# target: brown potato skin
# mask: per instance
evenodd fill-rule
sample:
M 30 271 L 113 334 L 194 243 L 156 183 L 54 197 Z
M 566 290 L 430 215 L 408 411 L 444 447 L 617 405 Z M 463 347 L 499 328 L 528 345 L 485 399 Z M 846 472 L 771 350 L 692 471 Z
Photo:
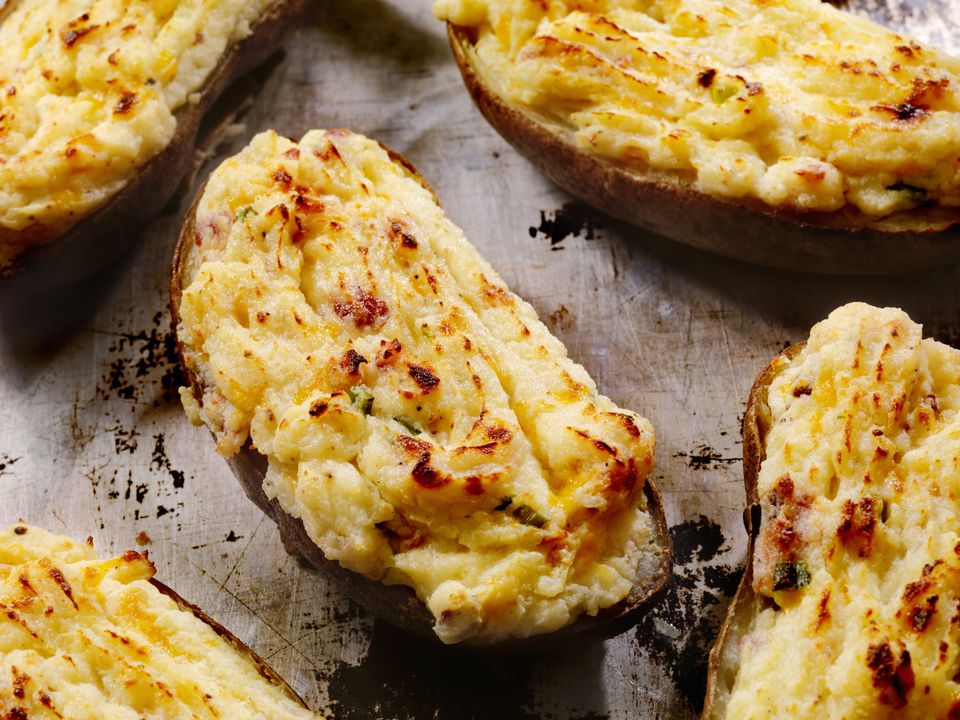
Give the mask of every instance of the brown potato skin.
M 370 613 L 431 644 L 443 645 L 433 630 L 433 616 L 410 588 L 402 585 L 387 585 L 346 569 L 326 557 L 310 539 L 301 520 L 288 515 L 275 500 L 268 500 L 262 488 L 267 466 L 267 458 L 248 445 L 226 461 L 249 498 L 277 524 L 285 549 L 292 555 L 301 559 L 345 592 L 351 599 Z M 673 551 L 661 497 L 651 480 L 647 480 L 644 490 L 649 512 L 654 522 L 655 543 L 659 550 L 656 570 L 619 603 L 603 610 L 594 617 L 582 615 L 572 623 L 554 632 L 509 640 L 493 645 L 469 645 L 453 646 L 494 653 L 538 653 L 584 640 L 599 641 L 624 632 L 638 622 L 646 610 L 662 597 L 672 572 Z M 175 332 L 180 322 L 179 310 L 189 255 L 195 248 L 194 237 L 196 208 L 204 190 L 201 186 L 187 215 L 172 260 L 170 290 L 170 311 Z M 183 345 L 178 336 L 177 347 L 180 366 L 198 402 L 202 402 L 203 388 L 200 380 L 184 360 Z M 407 159 L 386 148 L 392 159 L 407 169 L 411 176 L 433 193 L 430 187 Z
M 756 596 L 752 588 L 752 571 L 754 547 L 760 524 L 760 510 L 757 486 L 760 467 L 765 457 L 765 439 L 770 426 L 767 404 L 767 392 L 774 379 L 802 350 L 805 344 L 799 343 L 789 347 L 773 359 L 757 377 L 750 391 L 742 428 L 743 446 L 743 474 L 746 498 L 744 521 L 748 536 L 745 571 L 727 613 L 709 657 L 706 695 L 701 720 L 720 720 L 724 712 L 721 683 L 726 679 L 732 681 L 738 669 L 730 662 L 737 657 L 737 646 L 753 615 L 764 606 L 764 600 Z
M 313 6 L 312 0 L 277 0 L 252 27 L 250 34 L 227 51 L 206 82 L 198 104 L 184 107 L 177 115 L 177 130 L 167 147 L 140 168 L 136 177 L 104 205 L 57 238 L 29 249 L 17 257 L 11 265 L 0 269 L 0 278 L 5 278 L 5 283 L 37 289 L 73 281 L 82 271 L 102 267 L 122 254 L 138 237 L 146 222 L 158 214 L 174 195 L 179 185 L 194 164 L 200 126 L 204 116 L 232 83 L 259 65 L 280 48 L 286 32 L 310 18 Z
M 187 601 L 168 586 L 154 578 L 148 581 L 162 594 L 173 600 L 181 609 L 191 613 L 201 621 L 212 628 L 214 632 L 225 640 L 240 654 L 248 658 L 256 667 L 261 676 L 270 683 L 280 687 L 290 698 L 305 708 L 309 709 L 303 699 L 258 655 L 229 631 L 195 605 Z
M 510 105 L 479 72 L 473 62 L 473 45 L 466 30 L 448 24 L 448 39 L 466 86 L 481 113 L 500 134 L 553 181 L 584 202 L 612 216 L 684 244 L 751 263 L 793 270 L 834 274 L 877 274 L 910 272 L 960 257 L 960 208 L 918 209 L 877 220 L 848 209 L 830 213 L 805 213 L 772 207 L 757 200 L 723 199 L 700 193 L 685 183 L 676 182 L 587 153 L 573 142 L 569 132 L 561 126 L 550 124 L 517 106 Z

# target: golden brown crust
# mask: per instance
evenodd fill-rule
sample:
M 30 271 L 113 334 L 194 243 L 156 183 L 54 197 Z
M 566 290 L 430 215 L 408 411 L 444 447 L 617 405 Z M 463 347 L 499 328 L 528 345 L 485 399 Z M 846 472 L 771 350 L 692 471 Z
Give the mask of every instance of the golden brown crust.
M 760 468 L 765 456 L 765 440 L 770 424 L 767 396 L 768 390 L 773 381 L 802 350 L 805 342 L 790 346 L 775 357 L 758 375 L 750 391 L 742 426 L 743 448 L 743 475 L 746 499 L 744 521 L 748 535 L 745 571 L 719 632 L 709 657 L 706 695 L 701 720 L 714 720 L 723 709 L 721 704 L 728 694 L 735 676 L 738 644 L 752 616 L 760 609 L 762 601 L 754 594 L 752 584 L 752 570 L 754 547 L 760 523 L 759 502 L 757 487 Z
M 581 150 L 563 127 L 550 124 L 531 113 L 509 104 L 476 69 L 474 48 L 465 29 L 449 25 L 448 38 L 465 83 L 479 110 L 498 132 L 557 184 L 587 203 L 611 215 L 687 245 L 758 264 L 797 270 L 828 273 L 896 273 L 916 270 L 960 256 L 960 209 L 940 208 L 917 209 L 878 220 L 850 210 L 827 213 L 804 213 L 773 208 L 759 201 L 723 199 L 696 192 L 690 186 L 624 167 Z
M 270 683 L 279 687 L 293 700 L 307 709 L 307 705 L 282 677 L 277 674 L 266 662 L 228 630 L 208 615 L 198 607 L 187 601 L 165 584 L 155 579 L 148 581 L 162 594 L 173 600 L 181 609 L 191 613 L 201 621 L 212 628 L 216 634 L 228 642 L 237 652 L 251 660 L 262 677 Z
M 292 555 L 301 558 L 344 590 L 351 599 L 371 613 L 412 634 L 429 641 L 440 643 L 433 630 L 434 618 L 409 587 L 397 585 L 389 586 L 348 570 L 328 559 L 310 539 L 301 521 L 284 512 L 277 501 L 268 499 L 262 488 L 268 459 L 248 445 L 227 462 L 249 498 L 277 524 L 286 550 Z M 672 571 L 672 546 L 661 497 L 652 482 L 648 480 L 644 489 L 649 514 L 653 520 L 653 543 L 659 550 L 657 557 L 649 560 L 649 574 L 623 601 L 602 611 L 595 617 L 583 615 L 572 624 L 551 633 L 507 641 L 477 649 L 500 653 L 542 652 L 581 639 L 602 640 L 623 632 L 640 620 L 642 613 L 661 597 Z M 187 215 L 173 256 L 170 287 L 170 308 L 175 330 L 180 322 L 179 309 L 191 252 L 196 248 L 194 240 L 196 210 L 203 191 L 201 187 Z M 203 388 L 200 378 L 185 364 L 182 343 L 177 337 L 179 363 L 198 402 L 202 402 Z M 409 161 L 386 147 L 392 159 L 401 165 L 428 190 L 434 192 Z
M 63 235 L 24 252 L 10 266 L 0 269 L 0 277 L 14 280 L 16 285 L 30 288 L 56 286 L 74 280 L 78 275 L 103 266 L 119 257 L 140 235 L 145 222 L 159 213 L 174 195 L 183 178 L 187 176 L 194 163 L 202 120 L 217 100 L 232 83 L 262 63 L 279 48 L 286 33 L 309 16 L 313 6 L 310 0 L 276 0 L 252 27 L 249 35 L 229 49 L 207 80 L 197 105 L 189 105 L 178 113 L 176 133 L 165 149 L 140 168 L 136 177 L 102 207 L 79 222 Z

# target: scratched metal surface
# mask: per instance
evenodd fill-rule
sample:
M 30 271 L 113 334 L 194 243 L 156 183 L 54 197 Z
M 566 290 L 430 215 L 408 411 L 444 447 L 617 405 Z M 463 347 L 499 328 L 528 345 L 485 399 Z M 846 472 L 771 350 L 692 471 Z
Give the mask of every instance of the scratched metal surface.
M 319 3 L 315 22 L 292 37 L 285 55 L 268 73 L 242 123 L 205 168 L 268 126 L 295 137 L 313 127 L 347 126 L 377 138 L 408 156 L 433 184 L 446 209 L 516 292 L 527 298 L 608 395 L 652 419 L 659 435 L 655 479 L 663 492 L 679 561 L 668 597 L 636 629 L 603 644 L 532 658 L 478 658 L 419 648 L 381 622 L 367 617 L 321 579 L 286 555 L 274 528 L 243 495 L 204 431 L 190 426 L 179 409 L 166 303 L 167 267 L 185 202 L 149 225 L 131 256 L 96 283 L 98 293 L 70 294 L 69 307 L 92 305 L 80 329 L 47 353 L 22 353 L 8 328 L 0 339 L 0 524 L 22 519 L 80 538 L 92 535 L 103 553 L 119 552 L 145 541 L 160 578 L 209 612 L 270 662 L 321 715 L 333 718 L 693 718 L 702 702 L 706 653 L 744 557 L 739 422 L 750 383 L 767 360 L 835 306 L 854 299 L 901 306 L 926 324 L 927 332 L 954 344 L 960 341 L 960 285 L 955 268 L 896 279 L 823 278 L 753 268 L 680 247 L 580 209 L 543 179 L 483 122 L 468 100 L 427 0 Z M 860 9 L 957 53 L 960 10 L 957 0 L 915 0 L 896 10 L 869 0 Z

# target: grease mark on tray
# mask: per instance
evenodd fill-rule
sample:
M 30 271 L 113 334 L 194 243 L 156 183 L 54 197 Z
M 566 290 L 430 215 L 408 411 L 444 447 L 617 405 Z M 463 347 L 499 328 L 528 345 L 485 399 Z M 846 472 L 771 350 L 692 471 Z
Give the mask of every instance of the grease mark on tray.
M 538 234 L 549 240 L 551 250 L 563 250 L 562 242 L 570 236 L 579 238 L 582 233 L 586 240 L 593 240 L 599 237 L 597 232 L 605 227 L 591 209 L 581 204 L 569 202 L 558 209 L 549 217 L 546 211 L 541 210 L 539 226 L 529 226 L 529 234 L 531 238 L 536 238 Z
M 636 631 L 641 648 L 671 677 L 681 696 L 696 713 L 701 708 L 705 691 L 708 654 L 727 607 L 727 602 L 735 593 L 743 569 L 721 561 L 729 549 L 719 525 L 700 515 L 697 520 L 689 520 L 671 529 L 676 564 L 670 586 L 660 606 L 646 617 Z
M 676 452 L 673 457 L 686 459 L 689 467 L 698 470 L 708 470 L 742 461 L 740 457 L 727 457 L 722 455 L 708 445 L 704 444 L 689 452 Z
M 562 304 L 547 317 L 547 323 L 552 330 L 571 330 L 576 324 L 576 318 L 565 305 Z

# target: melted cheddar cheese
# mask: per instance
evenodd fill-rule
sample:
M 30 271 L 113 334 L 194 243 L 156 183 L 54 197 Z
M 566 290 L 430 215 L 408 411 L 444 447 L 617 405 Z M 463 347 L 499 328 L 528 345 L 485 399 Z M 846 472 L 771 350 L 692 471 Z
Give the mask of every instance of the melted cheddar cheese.
M 0 269 L 29 247 L 63 233 L 115 195 L 136 175 L 136 170 L 166 147 L 176 132 L 178 114 L 192 104 L 227 48 L 248 34 L 252 25 L 272 0 L 12 0 L 4 9 L 0 28 Z
M 178 331 L 187 362 L 205 389 L 198 412 L 215 433 L 221 452 L 229 456 L 249 442 L 270 461 L 263 489 L 291 515 L 302 520 L 310 537 L 330 559 L 371 578 L 410 585 L 436 617 L 436 632 L 443 641 L 485 643 L 550 631 L 624 599 L 638 577 L 638 564 L 651 553 L 651 523 L 642 491 L 653 462 L 654 438 L 649 422 L 602 397 L 582 367 L 572 362 L 529 305 L 513 294 L 443 213 L 428 188 L 376 143 L 345 131 L 313 131 L 297 143 L 264 132 L 212 174 L 197 208 L 195 242 L 185 274 Z M 183 390 L 187 406 L 196 406 L 189 391 Z
M 288 695 L 285 689 L 263 678 L 255 664 L 212 628 L 149 582 L 155 570 L 145 556 L 131 551 L 118 558 L 99 560 L 91 546 L 20 524 L 0 534 L 0 717 L 12 720 L 203 720 L 221 718 L 276 720 L 305 720 L 316 717 Z
M 504 98 L 568 134 L 579 148 L 669 184 L 678 183 L 712 196 L 758 201 L 774 207 L 825 213 L 844 209 L 878 218 L 920 206 L 960 206 L 960 60 L 815 0 L 436 0 L 437 17 L 470 31 L 476 41 L 474 59 L 479 74 Z
M 767 601 L 740 642 L 740 665 L 725 716 L 741 720 L 765 718 L 885 718 L 946 719 L 960 714 L 960 647 L 956 639 L 960 616 L 960 352 L 921 335 L 921 328 L 901 311 L 854 304 L 840 308 L 813 329 L 805 349 L 779 372 L 769 388 L 769 430 L 757 487 L 763 510 L 754 563 L 753 590 Z

